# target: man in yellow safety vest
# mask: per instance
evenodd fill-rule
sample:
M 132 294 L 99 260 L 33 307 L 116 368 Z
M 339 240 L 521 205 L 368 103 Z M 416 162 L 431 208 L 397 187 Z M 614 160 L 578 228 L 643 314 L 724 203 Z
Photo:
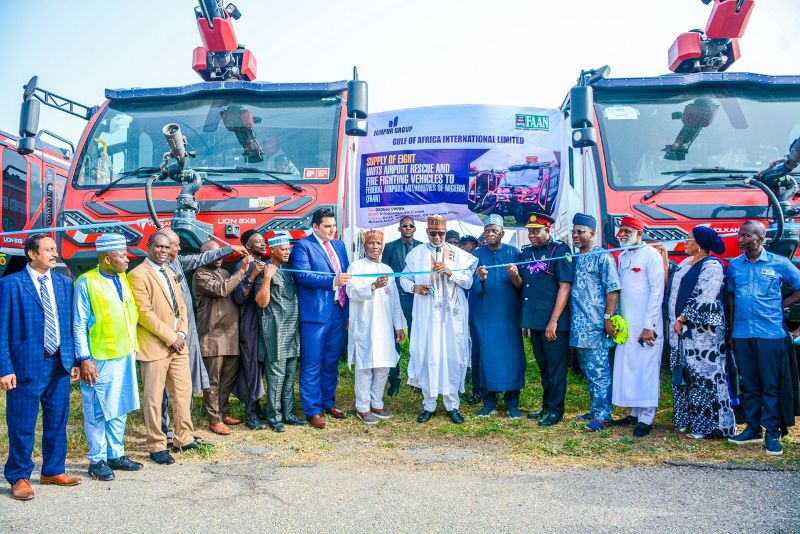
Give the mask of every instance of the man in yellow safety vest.
M 89 473 L 95 479 L 105 481 L 114 480 L 114 470 L 135 471 L 142 468 L 142 464 L 131 460 L 126 456 L 123 441 L 128 413 L 140 408 L 135 362 L 138 348 L 137 331 L 138 312 L 126 274 L 128 264 L 126 239 L 120 234 L 103 234 L 95 241 L 99 262 L 98 267 L 83 274 L 76 280 L 73 304 L 73 336 L 75 340 L 76 360 L 80 362 L 82 381 L 81 385 L 85 433 L 88 445 Z

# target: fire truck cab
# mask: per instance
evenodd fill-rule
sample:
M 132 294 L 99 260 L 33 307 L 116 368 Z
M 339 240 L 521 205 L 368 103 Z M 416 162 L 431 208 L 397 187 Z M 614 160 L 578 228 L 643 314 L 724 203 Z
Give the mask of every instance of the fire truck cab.
M 0 209 L 0 231 L 6 234 L 16 231 L 52 227 L 57 221 L 72 157 L 69 151 L 44 142 L 37 138 L 35 142 L 35 149 L 30 154 L 22 155 L 17 152 L 19 137 L 0 131 L 0 168 L 2 168 L 2 181 L 0 181 L 0 194 L 2 198 L 2 205 Z M 19 271 L 25 266 L 24 247 L 25 234 L 4 235 L 0 241 L 0 276 Z
M 564 107 L 565 113 L 587 127 L 567 131 L 568 170 L 559 209 L 560 235 L 566 235 L 566 228 L 574 212 L 590 213 L 598 218 L 599 243 L 605 246 L 617 246 L 616 235 L 621 217 L 632 214 L 645 222 L 645 240 L 672 241 L 667 247 L 678 260 L 683 254 L 683 240 L 694 225 L 705 224 L 723 234 L 734 234 L 747 219 L 759 219 L 769 224 L 772 207 L 766 194 L 746 180 L 782 157 L 793 140 L 800 136 L 800 77 L 718 72 L 701 72 L 689 74 L 673 74 L 650 78 L 606 79 L 600 76 L 581 89 L 588 89 L 591 97 L 581 102 L 569 98 Z M 726 237 L 727 257 L 739 255 L 735 237 Z M 799 204 L 791 187 L 780 201 L 789 206 Z

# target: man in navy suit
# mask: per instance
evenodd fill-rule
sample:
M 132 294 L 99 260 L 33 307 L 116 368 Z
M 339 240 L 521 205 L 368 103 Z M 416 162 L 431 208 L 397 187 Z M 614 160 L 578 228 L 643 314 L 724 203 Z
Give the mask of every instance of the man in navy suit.
M 73 290 L 70 279 L 52 270 L 56 266 L 58 255 L 55 241 L 46 233 L 35 233 L 25 240 L 25 253 L 28 264 L 24 270 L 0 279 L 0 389 L 7 391 L 6 415 L 9 439 L 9 453 L 4 472 L 5 478 L 11 485 L 12 498 L 26 501 L 35 497 L 29 481 L 34 467 L 31 457 L 34 445 L 34 434 L 40 403 L 43 412 L 42 465 L 40 483 L 74 487 L 82 480 L 64 473 L 67 444 L 66 427 L 69 415 L 70 380 L 78 380 L 79 372 L 74 357 L 71 319 Z
M 301 354 L 299 384 L 302 407 L 312 427 L 320 429 L 324 428 L 323 410 L 335 418 L 344 418 L 347 414 L 335 407 L 335 393 L 338 377 L 338 358 L 343 349 L 344 337 L 347 326 L 348 304 L 344 286 L 352 276 L 346 272 L 349 265 L 344 242 L 334 239 L 336 231 L 335 214 L 330 209 L 324 208 L 315 212 L 312 218 L 312 234 L 296 242 L 291 252 L 290 263 L 297 286 L 301 339 Z

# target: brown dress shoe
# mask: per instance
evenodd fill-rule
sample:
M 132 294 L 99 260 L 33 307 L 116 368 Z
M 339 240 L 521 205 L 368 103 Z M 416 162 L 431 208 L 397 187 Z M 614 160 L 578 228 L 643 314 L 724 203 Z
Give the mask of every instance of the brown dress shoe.
M 74 486 L 81 483 L 81 479 L 77 477 L 71 476 L 65 473 L 54 476 L 40 476 L 40 484 L 43 485 Z
M 225 436 L 232 434 L 230 430 L 223 422 L 211 424 L 210 423 L 209 427 L 211 431 L 217 434 Z
M 29 500 L 34 498 L 34 492 L 32 488 L 28 479 L 18 479 L 11 487 L 11 494 L 14 499 L 21 500 Z
M 227 416 L 223 418 L 222 422 L 227 425 L 237 425 L 242 424 L 242 421 L 239 419 L 231 416 Z
M 346 413 L 339 409 L 335 407 L 332 407 L 325 410 L 328 414 L 337 419 L 343 419 L 347 417 Z
M 326 425 L 325 421 L 321 415 L 318 414 L 308 418 L 309 425 L 317 429 L 324 429 Z

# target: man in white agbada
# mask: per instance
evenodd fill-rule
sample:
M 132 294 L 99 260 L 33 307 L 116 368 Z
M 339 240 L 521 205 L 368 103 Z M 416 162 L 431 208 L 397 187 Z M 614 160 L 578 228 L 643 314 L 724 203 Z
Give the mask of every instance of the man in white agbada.
M 410 341 L 410 357 L 408 369 L 408 384 L 420 388 L 423 394 L 423 410 L 417 420 L 422 424 L 435 415 L 438 395 L 442 395 L 447 414 L 455 424 L 463 423 L 463 418 L 458 410 L 460 402 L 459 393 L 464 391 L 464 380 L 470 360 L 470 342 L 468 320 L 468 303 L 465 291 L 472 286 L 473 276 L 478 259 L 457 247 L 445 243 L 446 221 L 444 217 L 436 215 L 428 217 L 427 232 L 429 243 L 415 247 L 407 256 L 404 274 L 400 280 L 403 290 L 414 293 L 413 316 L 414 327 Z M 432 271 L 441 274 L 412 274 L 421 272 L 428 273 Z
M 621 251 L 619 258 L 619 276 L 621 281 L 620 314 L 628 323 L 628 338 L 624 344 L 617 346 L 614 359 L 612 401 L 615 406 L 631 408 L 631 414 L 612 423 L 618 425 L 635 425 L 633 436 L 643 437 L 650 433 L 658 404 L 660 387 L 660 367 L 663 343 L 662 301 L 664 296 L 665 278 L 664 264 L 661 254 L 650 245 Z M 641 246 L 644 223 L 633 217 L 623 217 L 617 239 L 623 247 Z
M 348 364 L 355 367 L 355 400 L 357 417 L 366 424 L 374 424 L 393 415 L 384 409 L 383 395 L 390 369 L 395 367 L 399 359 L 395 346 L 404 340 L 406 324 L 396 286 L 386 274 L 394 271 L 380 261 L 383 248 L 383 234 L 379 229 L 365 232 L 365 247 L 366 257 L 349 264 L 348 272 L 354 275 L 375 273 L 376 277 L 355 276 L 347 282 L 346 291 L 350 301 L 348 343 Z

